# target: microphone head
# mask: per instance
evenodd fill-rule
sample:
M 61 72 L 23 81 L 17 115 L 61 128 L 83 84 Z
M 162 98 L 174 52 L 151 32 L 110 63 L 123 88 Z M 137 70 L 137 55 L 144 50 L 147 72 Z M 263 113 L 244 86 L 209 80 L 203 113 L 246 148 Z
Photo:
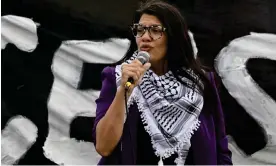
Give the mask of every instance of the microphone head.
M 148 62 L 150 58 L 150 54 L 148 52 L 144 51 L 140 51 L 137 56 L 137 58 L 143 65 Z

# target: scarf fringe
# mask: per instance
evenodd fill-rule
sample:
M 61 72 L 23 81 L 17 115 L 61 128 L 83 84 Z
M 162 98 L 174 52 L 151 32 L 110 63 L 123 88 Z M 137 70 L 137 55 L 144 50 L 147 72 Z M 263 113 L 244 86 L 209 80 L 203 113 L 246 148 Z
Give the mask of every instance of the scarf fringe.
M 133 91 L 127 103 L 128 103 L 128 108 L 136 101 L 138 108 L 139 112 L 141 112 L 141 118 L 144 125 L 144 127 L 146 131 L 150 136 L 152 145 L 155 151 L 155 155 L 158 157 L 160 157 L 163 159 L 168 158 L 173 154 L 177 152 L 178 153 L 178 157 L 176 158 L 174 162 L 178 165 L 184 165 L 185 159 L 186 161 L 186 155 L 185 158 L 183 158 L 180 153 L 181 153 L 181 149 L 183 149 L 184 145 L 186 145 L 188 144 L 190 148 L 190 140 L 195 131 L 199 128 L 201 122 L 197 119 L 194 121 L 190 128 L 188 128 L 188 131 L 181 136 L 179 136 L 184 138 L 173 148 L 168 148 L 161 152 L 161 147 L 157 146 L 159 145 L 153 141 L 152 136 L 153 135 L 152 132 L 151 128 L 148 124 L 148 120 L 146 117 L 146 113 L 142 110 L 144 110 L 144 107 L 140 98 L 138 94 L 141 93 L 137 91 L 136 87 Z

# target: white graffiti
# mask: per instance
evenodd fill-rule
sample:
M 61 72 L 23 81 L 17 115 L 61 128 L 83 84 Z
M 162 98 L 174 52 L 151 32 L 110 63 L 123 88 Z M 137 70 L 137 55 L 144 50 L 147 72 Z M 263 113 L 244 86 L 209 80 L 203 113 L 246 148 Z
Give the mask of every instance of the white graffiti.
M 82 91 L 76 89 L 80 79 L 83 61 L 93 63 L 98 62 L 107 63 L 114 63 L 121 59 L 126 52 L 130 44 L 126 40 L 120 39 L 112 39 L 107 42 L 98 42 L 76 41 L 79 43 L 68 41 L 66 45 L 62 44 L 55 54 L 52 67 L 52 70 L 54 74 L 54 84 L 50 95 L 48 104 L 49 112 L 49 118 L 50 130 L 44 147 L 47 157 L 52 159 L 55 162 L 59 164 L 85 165 L 96 164 L 100 157 L 95 151 L 94 145 L 92 143 L 84 142 L 79 142 L 69 137 L 69 130 L 70 124 L 74 117 L 79 116 L 95 117 L 95 112 L 96 108 L 95 101 L 99 95 L 99 91 L 92 90 Z M 93 77 L 93 73 L 91 73 L 91 77 Z
M 20 158 L 25 154 L 30 147 L 35 141 L 37 136 L 37 128 L 30 120 L 25 117 L 21 116 L 16 116 L 11 118 L 2 131 L 1 138 L 1 164 L 13 164 L 17 163 Z M 28 18 L 10 15 L 1 17 L 1 29 L 2 27 L 1 36 L 1 49 L 5 49 L 8 43 L 13 43 L 19 49 L 26 52 L 32 52 L 36 47 L 38 43 L 37 32 L 37 27 L 35 22 Z
M 12 164 L 16 164 L 18 160 L 19 159 L 23 156 L 36 140 L 37 136 L 37 127 L 28 119 L 27 118 L 20 115 L 18 115 L 11 118 L 1 133 L 1 163 L 4 164 L 10 165 Z
M 1 16 L 1 49 L 4 49 L 8 43 L 12 43 L 16 45 L 17 48 L 23 51 L 30 52 L 32 52 L 36 47 L 38 43 L 37 30 L 37 25 L 39 25 L 32 20 L 28 18 L 11 15 Z
M 227 89 L 232 97 L 234 97 L 245 110 L 262 125 L 262 127 L 267 131 L 268 143 L 266 148 L 257 152 L 250 157 L 244 157 L 237 148 L 234 143 L 229 145 L 233 153 L 233 158 L 242 162 L 239 164 L 264 164 L 268 163 L 272 164 L 276 164 L 275 155 L 276 157 L 276 102 L 259 87 L 248 73 L 245 67 L 247 61 L 251 58 L 264 58 L 272 60 L 276 60 L 276 35 L 270 34 L 264 34 L 252 33 L 251 35 L 245 36 L 234 40 L 226 47 L 221 50 L 215 61 L 215 66 L 218 73 L 222 80 L 224 85 Z
M 48 111 L 49 133 L 43 148 L 45 157 L 58 164 L 75 165 L 96 165 L 100 157 L 96 152 L 93 144 L 88 142 L 78 141 L 69 137 L 69 132 L 70 124 L 74 117 L 78 116 L 95 117 L 95 100 L 99 95 L 99 91 L 91 90 L 77 90 L 82 73 L 83 62 L 94 63 L 103 63 L 107 64 L 116 62 L 124 56 L 129 46 L 129 41 L 125 39 L 110 39 L 103 42 L 83 41 L 64 41 L 60 47 L 55 53 L 52 65 L 52 71 L 54 75 L 54 81 L 48 101 Z M 37 131 L 36 126 L 29 120 L 21 116 L 19 120 L 16 118 L 9 122 L 6 127 L 2 132 L 1 152 L 2 151 L 1 164 L 16 164 L 19 159 L 23 157 L 26 152 L 35 141 L 35 139 L 30 139 Z M 2 18 L 2 26 L 4 25 L 6 31 L 2 31 L 2 43 L 5 42 L 5 45 L 1 45 L 3 50 L 8 42 L 16 45 L 21 51 L 31 52 L 36 48 L 38 40 L 35 23 L 31 20 L 26 18 L 13 16 L 8 17 Z M 14 129 L 19 132 L 12 133 Z M 21 144 L 23 140 L 28 140 Z M 90 76 L 93 77 L 93 71 Z M 17 133 L 25 133 L 20 135 Z M 9 146 L 13 143 L 13 146 Z

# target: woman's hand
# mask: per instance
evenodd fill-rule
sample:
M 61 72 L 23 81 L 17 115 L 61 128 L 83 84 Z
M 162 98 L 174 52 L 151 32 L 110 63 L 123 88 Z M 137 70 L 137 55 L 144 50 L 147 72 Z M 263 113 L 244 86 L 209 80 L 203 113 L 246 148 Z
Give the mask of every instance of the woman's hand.
M 133 88 L 139 84 L 142 79 L 145 72 L 150 68 L 151 64 L 149 63 L 147 63 L 143 65 L 139 60 L 135 59 L 130 64 L 124 63 L 122 65 L 121 70 L 122 68 L 122 72 L 121 85 L 119 85 L 123 88 L 125 88 L 125 85 L 129 78 L 133 78 L 134 82 L 129 88 L 129 91 L 132 92 Z

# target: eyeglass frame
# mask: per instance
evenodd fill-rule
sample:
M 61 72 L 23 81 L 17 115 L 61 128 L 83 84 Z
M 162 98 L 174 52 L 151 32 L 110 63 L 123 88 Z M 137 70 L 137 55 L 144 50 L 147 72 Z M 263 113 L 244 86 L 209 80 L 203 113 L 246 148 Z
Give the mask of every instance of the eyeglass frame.
M 153 40 L 157 40 L 161 38 L 162 37 L 164 32 L 165 32 L 166 28 L 161 25 L 157 25 L 145 26 L 141 24 L 137 23 L 136 23 L 131 26 L 130 27 L 132 31 L 133 36 L 137 38 L 139 38 L 143 36 L 146 32 L 147 30 L 149 34 L 149 35 Z M 154 27 L 161 27 L 161 34 L 159 38 L 155 39 L 151 36 L 150 29 Z M 143 27 L 144 31 L 142 35 L 140 37 L 136 35 L 136 37 L 134 34 L 133 29 L 134 31 L 134 26 L 139 26 L 139 25 Z

